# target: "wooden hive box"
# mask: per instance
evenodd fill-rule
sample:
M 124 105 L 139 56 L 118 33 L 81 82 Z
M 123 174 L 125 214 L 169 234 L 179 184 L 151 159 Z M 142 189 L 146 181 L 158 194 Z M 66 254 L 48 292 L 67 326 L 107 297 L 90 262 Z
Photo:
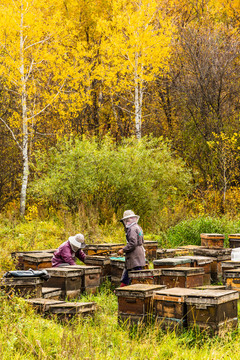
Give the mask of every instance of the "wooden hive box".
M 240 268 L 240 261 L 228 260 L 221 262 L 222 272 L 222 279 L 224 284 L 225 282 L 225 272 L 228 270 L 237 269 L 235 268 Z
M 141 270 L 129 271 L 128 273 L 131 280 L 131 284 L 136 284 L 140 283 L 145 284 L 149 284 L 153 285 L 156 284 L 160 284 L 161 270 L 162 269 L 145 269 Z
M 162 259 L 171 257 L 175 257 L 176 255 L 176 253 L 177 249 L 166 249 L 160 248 L 162 249 L 157 249 L 157 259 Z
M 49 307 L 52 305 L 58 304 L 62 304 L 66 302 L 58 300 L 53 299 L 35 298 L 31 299 L 27 299 L 26 302 L 34 307 L 38 313 L 45 313 L 49 312 Z
M 82 270 L 83 272 L 82 291 L 83 292 L 92 293 L 96 293 L 96 292 L 100 285 L 101 268 L 100 266 L 80 265 L 70 265 L 69 268 Z
M 154 270 L 155 269 L 160 269 L 178 267 L 190 267 L 191 265 L 191 260 L 189 259 L 178 257 L 174 258 L 172 258 L 158 259 L 153 261 Z
M 42 296 L 44 299 L 48 299 L 59 300 L 62 298 L 63 298 L 63 292 L 61 288 L 46 287 L 42 287 Z
M 123 243 L 111 243 L 113 244 L 108 243 L 104 243 L 102 244 L 93 244 L 87 245 L 84 251 L 87 255 L 99 255 L 108 256 L 112 254 L 119 252 L 117 251 L 119 250 L 125 246 L 125 244 Z
M 225 275 L 224 273 L 226 288 L 229 289 L 233 290 L 238 291 L 240 292 L 240 267 L 238 268 L 227 270 L 225 270 Z
M 84 270 L 82 269 L 75 269 L 71 266 L 67 267 L 56 267 L 48 268 L 46 269 L 49 274 L 51 277 L 50 278 L 45 284 L 46 287 L 60 288 L 62 291 L 62 295 L 64 299 L 66 297 L 71 298 L 79 297 L 82 292 L 83 286 L 83 280 Z
M 201 256 L 212 257 L 213 261 L 211 265 L 211 278 L 212 282 L 215 282 L 222 281 L 222 268 L 221 264 L 223 261 L 230 260 L 231 258 L 231 253 L 232 249 L 228 248 L 222 248 L 224 249 L 216 248 L 204 248 L 196 251 L 195 254 Z
M 115 293 L 118 298 L 118 320 L 123 322 L 128 321 L 131 323 L 146 322 L 152 319 L 153 315 L 153 292 L 161 289 L 166 287 L 161 285 L 138 284 L 128 285 L 130 286 L 120 287 L 115 289 Z
M 201 241 L 201 246 L 211 247 L 218 248 L 223 248 L 224 246 L 224 236 L 223 234 L 211 233 L 213 234 L 203 233 L 201 235 L 200 233 Z
M 194 245 L 183 245 L 185 246 L 180 246 L 179 245 L 178 250 L 184 251 L 185 253 L 179 256 L 191 256 L 195 255 L 194 251 L 202 248 L 203 248 L 202 246 Z
M 94 315 L 95 311 L 96 311 L 97 307 L 95 302 L 63 302 L 65 303 L 61 303 L 50 305 L 49 306 L 49 314 L 57 316 L 59 320 L 62 320 L 67 321 L 71 319 L 75 316 L 90 316 Z
M 111 280 L 112 284 L 116 286 L 120 285 L 121 280 L 123 271 L 125 267 L 125 257 L 110 257 L 111 273 Z
M 203 284 L 205 285 L 209 285 L 211 282 L 211 265 L 213 262 L 213 258 L 209 257 L 193 255 L 194 256 L 185 256 L 180 258 L 184 258 L 192 260 L 191 261 L 191 266 L 194 267 L 200 267 L 204 269 Z
M 87 255 L 84 261 L 86 265 L 99 266 L 101 267 L 100 283 L 104 282 L 106 280 L 110 280 L 111 276 L 111 268 L 110 259 L 109 257 L 94 255 L 95 256 L 89 255 Z
M 229 234 L 228 237 L 229 243 L 229 247 L 232 248 L 236 248 L 240 247 L 240 234 Z
M 187 322 L 189 327 L 194 327 L 196 326 L 202 330 L 210 330 L 210 333 L 217 334 L 237 328 L 238 323 L 237 308 L 237 304 L 239 297 L 238 291 L 226 290 L 196 290 L 199 292 L 192 295 L 191 294 L 187 297 L 186 301 L 187 305 Z
M 186 288 L 180 288 L 176 288 L 164 289 L 155 291 L 153 296 L 155 316 L 156 320 L 160 325 L 164 329 L 168 328 L 173 329 L 181 329 L 187 327 L 187 308 L 186 299 L 188 295 L 193 294 L 197 290 Z
M 188 267 L 176 267 L 174 268 L 166 268 L 162 269 L 161 282 L 162 284 L 167 286 L 167 288 L 181 287 L 182 288 L 193 288 L 197 286 L 201 286 L 203 285 L 203 281 L 204 269 L 200 268 Z
M 145 240 L 143 245 L 146 252 L 145 255 L 148 260 L 158 259 L 157 258 L 157 251 L 158 243 L 157 241 Z
M 23 257 L 23 255 L 29 255 L 37 253 L 49 253 L 53 254 L 56 250 L 57 249 L 45 249 L 47 250 L 42 250 L 24 251 L 16 251 L 11 253 L 11 257 L 16 261 L 16 266 L 15 264 L 16 269 L 21 270 L 25 269 L 24 268 Z
M 12 277 L 10 278 L 3 278 L 1 281 L 1 289 L 8 293 L 9 294 L 14 294 L 21 297 L 42 297 L 42 286 L 44 282 L 44 280 L 39 277 Z
M 41 253 L 23 254 L 22 260 L 23 258 L 23 269 L 26 270 L 32 269 L 35 270 L 43 269 L 51 267 L 52 265 L 51 261 L 52 259 L 53 254 L 52 253 L 48 253 L 40 252 Z

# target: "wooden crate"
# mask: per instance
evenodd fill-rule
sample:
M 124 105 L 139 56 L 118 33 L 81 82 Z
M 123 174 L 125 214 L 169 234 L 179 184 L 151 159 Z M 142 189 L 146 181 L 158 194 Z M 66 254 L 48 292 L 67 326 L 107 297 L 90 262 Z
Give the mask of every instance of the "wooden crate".
M 227 270 L 225 272 L 225 280 L 226 288 L 229 289 L 233 290 L 238 291 L 240 292 L 240 267 L 235 269 Z
M 32 298 L 34 299 L 27 299 L 26 302 L 34 307 L 38 313 L 45 313 L 49 312 L 49 308 L 51 305 L 62 304 L 66 302 L 54 299 L 36 298 Z
M 110 259 L 109 257 L 94 255 L 87 255 L 84 261 L 86 265 L 99 266 L 101 267 L 100 282 L 101 283 L 102 283 L 106 280 L 110 280 L 111 278 L 111 268 Z
M 140 283 L 145 284 L 152 284 L 152 285 L 156 284 L 160 284 L 161 269 L 143 269 L 145 270 L 141 270 L 129 271 L 129 277 L 131 280 L 131 284 L 136 284 Z
M 83 286 L 83 280 L 84 270 L 82 269 L 75 269 L 71 266 L 67 266 L 69 267 L 56 267 L 48 268 L 46 269 L 50 276 L 50 278 L 45 284 L 46 287 L 60 288 L 62 291 L 62 295 L 64 299 L 66 297 L 71 298 L 79 297 L 82 292 Z
M 191 259 L 191 266 L 194 267 L 200 267 L 204 269 L 203 284 L 205 285 L 209 285 L 211 282 L 211 265 L 213 262 L 213 258 L 209 257 L 193 255 L 192 256 L 188 256 L 180 257 L 181 258 Z
M 87 245 L 84 251 L 87 255 L 99 255 L 108 256 L 112 254 L 114 254 L 118 252 L 118 250 L 122 249 L 125 245 L 124 243 L 111 243 L 113 244 L 108 243 L 104 243 L 102 244 L 93 244 Z
M 185 288 L 193 288 L 197 286 L 202 286 L 203 284 L 203 279 L 204 271 L 202 268 L 186 267 L 177 267 L 173 268 L 166 268 L 162 269 L 161 282 L 162 284 L 167 286 L 167 288 L 172 288 L 176 287 Z
M 51 253 L 38 252 L 38 253 L 27 254 L 23 254 L 22 258 L 23 264 L 23 269 L 26 270 L 32 269 L 34 270 L 38 270 L 48 268 L 52 266 L 52 264 L 51 262 L 53 254 Z
M 176 287 L 178 288 L 174 288 L 159 290 L 155 291 L 153 296 L 155 316 L 156 320 L 160 325 L 164 329 L 168 328 L 173 329 L 181 329 L 187 327 L 187 308 L 186 299 L 188 295 L 193 294 L 197 290 L 186 288 L 180 288 Z
M 196 326 L 202 330 L 208 330 L 214 334 L 219 334 L 223 332 L 237 328 L 238 323 L 237 306 L 239 295 L 237 291 L 227 290 L 196 290 L 199 292 L 192 295 L 191 294 L 187 297 L 186 301 L 187 305 L 187 322 L 189 327 L 196 327 Z
M 91 293 L 96 293 L 96 292 L 100 285 L 101 268 L 100 266 L 80 265 L 70 265 L 69 268 L 78 269 L 83 271 L 82 291 L 82 292 Z
M 161 285 L 137 284 L 133 284 L 135 285 L 131 285 L 115 289 L 115 293 L 118 298 L 118 319 L 123 322 L 128 321 L 131 323 L 142 322 L 148 322 L 154 316 L 153 311 L 153 292 L 161 289 L 164 287 Z
M 12 277 L 10 278 L 3 278 L 1 281 L 1 289 L 5 291 L 6 293 L 10 294 L 14 294 L 21 297 L 30 297 L 28 298 L 37 297 L 42 297 L 42 286 L 44 282 L 44 280 L 39 277 Z
M 206 233 L 202 233 L 201 235 L 200 233 L 201 241 L 201 246 L 211 247 L 218 248 L 223 248 L 224 246 L 224 235 L 222 234 L 218 234 L 214 233 L 210 234 Z
M 204 249 L 200 249 L 195 252 L 195 254 L 201 256 L 212 257 L 213 261 L 211 265 L 211 281 L 213 282 L 217 282 L 222 281 L 222 267 L 221 265 L 223 261 L 230 260 L 231 258 L 231 253 L 232 249 L 228 248 L 222 248 L 224 249 L 216 248 L 206 248 Z
M 42 287 L 42 296 L 44 299 L 48 299 L 59 300 L 62 298 L 63 298 L 63 293 L 61 288 Z
M 15 260 L 16 264 L 15 266 L 17 270 L 22 270 L 24 269 L 23 256 L 24 255 L 29 255 L 37 253 L 49 253 L 53 254 L 56 250 L 57 249 L 45 249 L 47 250 L 42 250 L 24 251 L 16 251 L 11 253 L 11 257 Z
M 157 251 L 158 243 L 157 241 L 145 240 L 143 245 L 146 252 L 145 254 L 146 258 L 146 259 L 150 260 L 157 259 Z
M 95 311 L 96 311 L 97 307 L 95 302 L 66 302 L 62 303 L 50 305 L 49 306 L 49 314 L 56 316 L 60 320 L 67 321 L 71 320 L 74 316 L 90 316 L 94 315 Z
M 236 248 L 240 247 L 240 234 L 230 234 L 229 236 L 228 234 L 229 246 L 231 248 Z
M 178 267 L 190 267 L 191 265 L 191 260 L 189 259 L 178 257 L 174 258 L 172 258 L 158 259 L 153 261 L 153 263 L 154 269 L 158 269 Z

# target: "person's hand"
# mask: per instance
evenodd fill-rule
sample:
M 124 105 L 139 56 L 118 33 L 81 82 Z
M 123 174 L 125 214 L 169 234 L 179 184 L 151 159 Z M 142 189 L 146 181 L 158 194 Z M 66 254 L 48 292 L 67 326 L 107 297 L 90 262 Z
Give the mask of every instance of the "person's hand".
M 123 255 L 124 252 L 123 249 L 121 249 L 118 251 L 118 255 Z

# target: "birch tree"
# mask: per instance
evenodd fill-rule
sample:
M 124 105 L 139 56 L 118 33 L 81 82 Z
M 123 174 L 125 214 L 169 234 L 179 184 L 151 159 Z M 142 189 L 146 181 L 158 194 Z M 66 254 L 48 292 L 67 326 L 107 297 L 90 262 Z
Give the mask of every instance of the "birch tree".
M 22 173 L 22 180 L 20 200 L 20 214 L 24 216 L 26 204 L 26 200 L 29 172 L 29 154 L 30 142 L 34 135 L 33 131 L 36 119 L 42 115 L 53 103 L 61 92 L 66 79 L 64 55 L 64 47 L 60 45 L 65 36 L 66 23 L 62 25 L 61 16 L 61 12 L 57 10 L 56 3 L 53 1 L 50 6 L 46 0 L 34 0 L 30 2 L 23 0 L 1 0 L 0 6 L 0 75 L 3 88 L 2 92 L 8 92 L 14 101 L 14 106 L 7 109 L 1 109 L 0 120 L 6 127 L 16 143 L 21 153 L 23 166 Z
M 144 94 L 148 84 L 152 82 L 155 76 L 167 68 L 167 62 L 169 54 L 172 31 L 172 27 L 170 21 L 164 16 L 164 12 L 161 6 L 161 2 L 153 0 L 116 0 L 113 4 L 112 13 L 108 20 L 103 20 L 99 22 L 99 27 L 104 35 L 101 43 L 102 67 L 99 76 L 102 75 L 109 90 L 111 97 L 115 98 L 113 102 L 113 113 L 116 107 L 120 107 L 134 119 L 136 137 L 141 139 L 142 131 L 143 109 Z M 121 106 L 121 99 L 124 99 L 125 108 Z M 116 97 L 119 93 L 121 97 L 117 101 Z

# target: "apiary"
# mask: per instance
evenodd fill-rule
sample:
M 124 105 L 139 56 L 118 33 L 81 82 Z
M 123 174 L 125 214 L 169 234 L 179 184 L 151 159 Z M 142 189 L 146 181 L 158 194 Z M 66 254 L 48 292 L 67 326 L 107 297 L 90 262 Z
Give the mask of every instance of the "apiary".
M 190 267 L 191 265 L 191 260 L 186 258 L 175 257 L 177 258 L 172 258 L 158 259 L 153 261 L 153 263 L 154 269 L 158 269 L 178 267 Z
M 191 261 L 191 266 L 194 267 L 200 267 L 204 269 L 203 284 L 205 285 L 209 285 L 211 282 L 211 265 L 213 262 L 213 258 L 209 257 L 193 255 L 194 256 L 185 256 L 180 258 L 184 258 L 192 260 Z
M 212 248 L 212 247 L 216 248 L 223 248 L 224 246 L 224 236 L 223 234 L 211 233 L 202 233 L 201 235 L 200 233 L 201 241 L 201 246 Z
M 226 288 L 229 289 L 235 290 L 240 292 L 240 267 L 235 269 L 225 270 L 225 271 L 224 275 L 225 279 Z
M 188 327 L 197 327 L 201 330 L 208 330 L 214 334 L 218 334 L 225 331 L 235 329 L 238 325 L 237 304 L 239 297 L 238 291 L 226 290 L 195 290 L 198 292 L 193 294 L 188 295 L 186 300 L 187 308 L 187 319 Z
M 23 269 L 26 270 L 30 269 L 37 270 L 45 268 L 48 268 L 52 266 L 52 264 L 51 262 L 53 254 L 51 253 L 38 252 L 38 253 L 27 254 L 23 254 L 22 258 L 23 264 Z
M 132 323 L 142 322 L 146 322 L 153 318 L 153 292 L 165 288 L 165 286 L 161 285 L 139 284 L 135 284 L 127 286 L 116 288 L 115 293 L 118 298 L 118 319 L 123 322 L 128 321 Z
M 15 264 L 16 269 L 21 270 L 25 269 L 24 268 L 23 257 L 23 255 L 29 255 L 37 253 L 51 253 L 53 256 L 53 253 L 57 250 L 55 249 L 45 249 L 47 250 L 42 250 L 24 251 L 16 251 L 11 253 L 11 257 L 16 261 L 16 266 Z
M 180 288 L 176 288 L 164 289 L 155 291 L 153 296 L 155 316 L 156 320 L 162 328 L 178 329 L 187 328 L 187 310 L 186 299 L 188 295 L 193 294 L 197 290 L 186 288 Z
M 232 249 L 228 248 L 222 248 L 224 249 L 216 248 L 206 248 L 204 249 L 200 249 L 195 252 L 195 255 L 204 256 L 213 258 L 213 262 L 211 264 L 211 281 L 213 282 L 217 282 L 222 280 L 222 267 L 221 265 L 223 261 L 230 260 L 231 258 L 231 253 Z
M 131 284 L 140 284 L 138 283 L 147 284 L 152 284 L 152 285 L 156 284 L 160 284 L 161 270 L 162 269 L 142 269 L 144 270 L 139 270 L 129 271 L 128 273 L 129 277 L 131 280 Z
M 108 255 L 114 254 L 118 252 L 118 250 L 122 249 L 125 245 L 124 243 L 104 243 L 102 244 L 95 244 L 87 245 L 84 250 L 84 251 L 87 255 L 91 255 L 110 256 Z
M 82 292 L 83 286 L 83 280 L 84 270 L 82 269 L 74 269 L 74 268 L 70 266 L 68 267 L 56 267 L 48 268 L 46 269 L 50 276 L 50 278 L 45 284 L 46 287 L 59 288 L 62 290 L 62 295 L 64 299 L 66 297 L 71 298 L 79 297 Z
M 204 269 L 200 268 L 188 267 L 176 267 L 174 268 L 166 268 L 162 269 L 161 282 L 164 286 L 165 284 L 167 288 L 179 287 L 184 288 L 194 288 L 194 287 L 203 285 L 203 281 Z
M 145 255 L 148 260 L 152 260 L 157 258 L 157 251 L 158 243 L 157 241 L 145 240 L 143 245 L 146 252 Z
M 21 297 L 42 297 L 42 286 L 44 282 L 44 280 L 39 277 L 12 277 L 8 278 L 3 278 L 1 281 L 1 289 L 5 291 L 6 293 L 10 294 L 14 294 Z
M 96 266 L 100 266 L 101 268 L 100 279 L 100 283 L 101 283 L 111 278 L 111 268 L 110 259 L 109 257 L 94 255 L 87 255 L 84 261 L 85 264 L 87 265 Z
M 83 271 L 82 282 L 82 287 L 81 291 L 83 292 L 92 293 L 96 293 L 96 292 L 100 285 L 101 268 L 100 266 L 82 265 L 71 265 L 67 267 L 78 270 L 82 270 Z
M 240 247 L 240 234 L 230 234 L 229 236 L 228 234 L 229 246 L 231 248 L 236 248 Z
M 46 299 L 61 300 L 59 299 L 63 298 L 63 292 L 61 288 L 42 287 L 42 298 Z

